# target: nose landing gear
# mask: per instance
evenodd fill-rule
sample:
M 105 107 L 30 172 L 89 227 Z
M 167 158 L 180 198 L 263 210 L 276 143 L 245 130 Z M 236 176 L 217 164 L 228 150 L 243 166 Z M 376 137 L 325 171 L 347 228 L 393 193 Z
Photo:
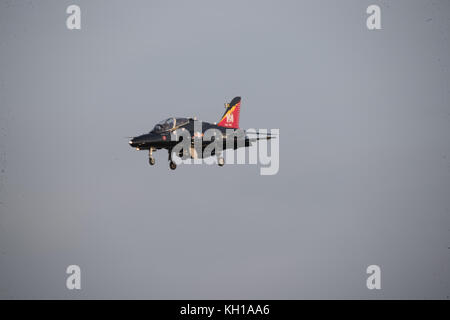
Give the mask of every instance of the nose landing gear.
M 149 150 L 149 164 L 153 166 L 155 163 L 155 159 L 152 155 L 152 153 L 153 149 L 151 147 Z

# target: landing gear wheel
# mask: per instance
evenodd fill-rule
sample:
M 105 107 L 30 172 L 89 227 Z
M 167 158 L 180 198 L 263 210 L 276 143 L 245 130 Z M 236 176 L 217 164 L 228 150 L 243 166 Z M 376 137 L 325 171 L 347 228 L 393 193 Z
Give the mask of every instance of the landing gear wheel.
M 155 160 L 153 156 L 152 157 L 152 153 L 154 150 L 155 149 L 151 148 L 149 150 L 149 164 L 153 166 L 155 164 Z
M 175 170 L 177 167 L 176 163 L 172 161 L 170 161 L 169 166 L 171 170 Z
M 225 162 L 224 164 L 224 158 L 220 157 L 218 159 L 218 164 L 220 167 L 224 166 Z

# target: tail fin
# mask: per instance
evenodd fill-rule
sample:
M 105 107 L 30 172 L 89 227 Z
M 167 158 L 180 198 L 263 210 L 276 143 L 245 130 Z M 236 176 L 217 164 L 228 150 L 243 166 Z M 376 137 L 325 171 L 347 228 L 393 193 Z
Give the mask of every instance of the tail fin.
M 226 110 L 224 114 L 218 124 L 218 126 L 229 128 L 233 128 L 235 129 L 239 128 L 240 104 L 241 106 L 241 97 L 235 97 L 230 103 L 226 105 Z

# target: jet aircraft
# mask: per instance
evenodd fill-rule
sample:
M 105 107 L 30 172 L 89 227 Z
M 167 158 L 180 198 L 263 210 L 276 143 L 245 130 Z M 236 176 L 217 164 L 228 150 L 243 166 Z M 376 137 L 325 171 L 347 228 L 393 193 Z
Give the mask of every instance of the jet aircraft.
M 153 156 L 153 152 L 160 149 L 167 149 L 170 169 L 175 170 L 177 166 L 172 159 L 172 150 L 180 141 L 174 137 L 175 130 L 187 130 L 192 140 L 188 156 L 192 158 L 202 158 L 204 149 L 212 141 L 202 141 L 200 145 L 201 149 L 198 153 L 194 147 L 194 139 L 201 139 L 207 129 L 215 129 L 220 133 L 223 140 L 223 150 L 230 148 L 236 149 L 240 147 L 249 147 L 251 143 L 260 139 L 269 139 L 273 137 L 270 133 L 263 137 L 259 137 L 259 133 L 250 133 L 257 136 L 253 138 L 248 136 L 244 130 L 239 129 L 239 124 L 241 101 L 241 97 L 236 97 L 229 102 L 225 104 L 226 110 L 218 123 L 201 122 L 200 131 L 196 131 L 196 118 L 185 118 L 173 117 L 163 120 L 156 124 L 152 130 L 148 133 L 134 137 L 129 141 L 129 145 L 137 150 L 148 150 L 149 154 L 149 165 L 155 165 L 155 159 Z M 216 155 L 218 166 L 224 166 L 224 160 L 220 153 L 213 151 L 210 155 Z M 239 144 L 237 139 L 242 139 Z M 226 143 L 228 138 L 230 143 Z M 236 134 L 238 130 L 240 134 Z M 231 139 L 235 140 L 231 143 Z M 181 158 L 184 155 L 180 154 Z

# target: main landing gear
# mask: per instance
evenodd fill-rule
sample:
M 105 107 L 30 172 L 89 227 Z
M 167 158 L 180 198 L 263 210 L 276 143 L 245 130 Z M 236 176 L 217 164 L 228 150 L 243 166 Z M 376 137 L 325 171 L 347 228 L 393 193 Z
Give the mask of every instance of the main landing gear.
M 224 166 L 225 162 L 224 163 L 224 159 L 223 157 L 219 157 L 217 158 L 218 164 L 220 167 Z
M 176 163 L 172 160 L 172 150 L 168 150 L 168 157 L 169 163 L 169 167 L 171 170 L 175 170 L 177 167 Z

